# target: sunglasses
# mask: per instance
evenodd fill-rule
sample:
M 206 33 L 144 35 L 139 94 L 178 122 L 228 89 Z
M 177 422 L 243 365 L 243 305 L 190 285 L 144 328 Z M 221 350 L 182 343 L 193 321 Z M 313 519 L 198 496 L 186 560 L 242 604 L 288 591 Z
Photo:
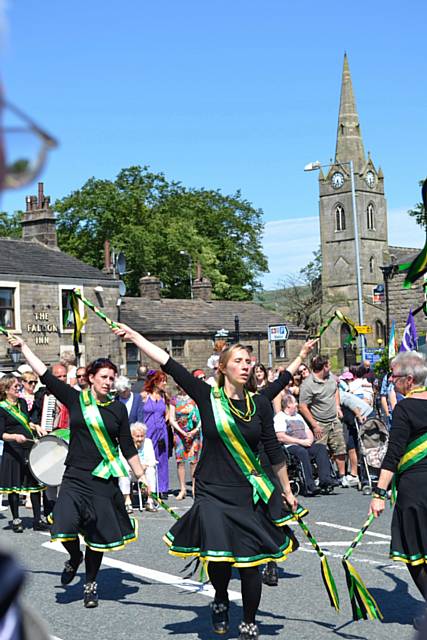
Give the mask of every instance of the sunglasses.
M 36 385 L 37 383 L 37 381 L 35 380 L 30 380 L 26 381 L 28 383 L 26 384 L 32 385 Z

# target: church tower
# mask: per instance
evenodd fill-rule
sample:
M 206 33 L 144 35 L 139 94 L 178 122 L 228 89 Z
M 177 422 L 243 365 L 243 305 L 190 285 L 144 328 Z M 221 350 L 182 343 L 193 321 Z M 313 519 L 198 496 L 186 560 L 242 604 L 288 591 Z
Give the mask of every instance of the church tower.
M 357 281 L 356 276 L 356 250 L 354 216 L 353 212 L 350 160 L 353 164 L 356 209 L 361 273 L 364 324 L 372 327 L 372 334 L 366 334 L 368 347 L 377 347 L 378 338 L 384 339 L 384 305 L 373 304 L 372 289 L 383 280 L 382 273 L 379 267 L 387 263 L 388 246 L 386 201 L 384 195 L 384 177 L 380 168 L 376 169 L 369 153 L 366 158 L 347 57 L 345 53 L 342 77 L 335 157 L 328 170 L 319 174 L 321 251 L 322 255 L 322 317 L 327 320 L 338 307 L 359 325 Z M 347 326 L 334 323 L 335 330 L 326 331 L 322 339 L 322 350 L 333 355 L 344 345 L 348 332 Z

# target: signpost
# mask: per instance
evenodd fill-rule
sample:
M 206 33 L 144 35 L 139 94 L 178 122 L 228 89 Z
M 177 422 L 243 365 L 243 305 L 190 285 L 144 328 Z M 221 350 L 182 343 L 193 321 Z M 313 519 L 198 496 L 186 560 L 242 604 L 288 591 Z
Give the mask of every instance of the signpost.
M 273 362 L 272 343 L 278 341 L 287 341 L 289 334 L 289 330 L 287 325 L 268 325 L 268 343 L 269 363 L 269 367 L 273 367 Z
M 381 353 L 384 349 L 369 348 L 365 348 L 365 359 L 369 361 L 372 365 L 379 361 L 381 357 Z
M 355 325 L 355 327 L 359 334 L 372 334 L 372 327 L 369 325 Z
M 385 285 L 383 284 L 380 284 L 376 285 L 372 290 L 372 299 L 373 303 L 383 303 L 385 300 Z

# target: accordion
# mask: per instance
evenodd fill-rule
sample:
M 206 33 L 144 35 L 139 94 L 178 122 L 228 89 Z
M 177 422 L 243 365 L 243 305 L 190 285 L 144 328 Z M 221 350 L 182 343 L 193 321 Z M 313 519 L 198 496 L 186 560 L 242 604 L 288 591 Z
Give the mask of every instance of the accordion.
M 49 432 L 55 429 L 65 429 L 69 428 L 69 413 L 67 408 L 56 399 L 56 397 L 50 394 L 46 394 L 43 399 L 42 413 L 41 418 L 41 425 L 45 430 Z

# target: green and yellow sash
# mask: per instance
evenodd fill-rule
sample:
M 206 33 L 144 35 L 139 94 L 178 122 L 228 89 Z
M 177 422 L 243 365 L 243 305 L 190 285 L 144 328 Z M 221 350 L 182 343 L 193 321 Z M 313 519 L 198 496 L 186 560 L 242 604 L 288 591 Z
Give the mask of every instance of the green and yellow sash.
M 394 505 L 397 495 L 397 477 L 405 471 L 423 459 L 427 456 L 427 433 L 424 433 L 416 439 L 411 442 L 408 446 L 398 465 L 397 470 L 393 478 L 392 487 L 392 502 Z
M 7 400 L 3 400 L 5 401 L 0 401 L 0 407 L 3 409 L 19 422 L 25 429 L 28 433 L 31 439 L 34 439 L 34 435 L 29 423 L 27 416 L 21 411 L 19 406 L 10 404 Z
M 255 505 L 260 498 L 267 504 L 275 488 L 263 470 L 260 463 L 250 448 L 236 424 L 226 399 L 222 388 L 213 387 L 211 391 L 211 402 L 217 429 L 222 440 L 225 445 L 245 477 L 253 488 L 253 499 Z
M 99 464 L 92 472 L 94 476 L 108 480 L 111 476 L 116 477 L 122 477 L 127 476 L 127 472 L 119 456 L 117 448 L 113 443 L 108 433 L 101 415 L 95 400 L 90 390 L 85 390 L 80 393 L 80 404 L 84 419 L 94 442 L 103 459 Z

